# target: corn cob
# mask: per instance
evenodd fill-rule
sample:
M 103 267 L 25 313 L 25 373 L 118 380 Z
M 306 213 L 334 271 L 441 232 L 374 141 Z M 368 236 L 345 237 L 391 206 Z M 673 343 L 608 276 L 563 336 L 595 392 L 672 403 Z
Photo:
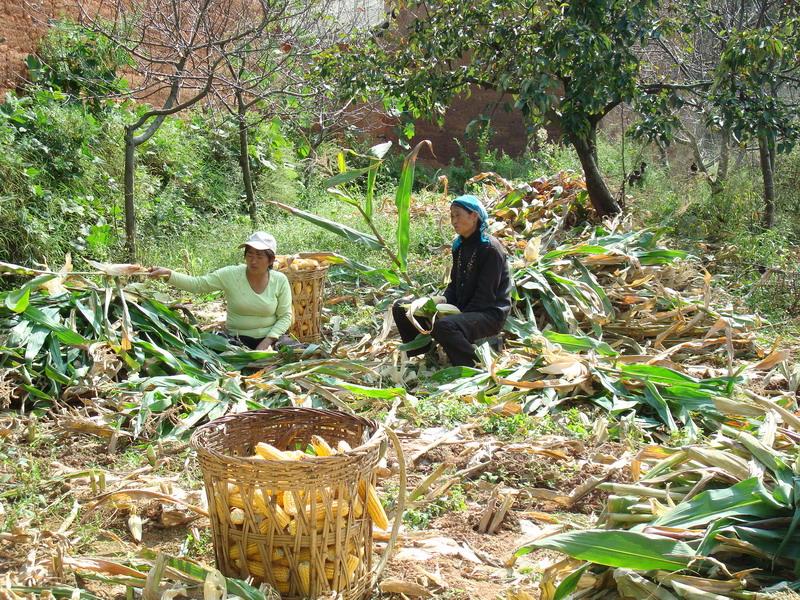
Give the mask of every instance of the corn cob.
M 273 523 L 279 531 L 283 532 L 291 520 L 291 518 L 277 502 L 273 507 L 274 511 L 274 517 L 268 513 L 268 509 L 265 509 L 264 513 L 265 517 L 259 524 L 259 532 L 266 535 Z
M 298 510 L 297 502 L 295 498 L 295 492 L 285 491 L 283 499 L 283 507 L 286 513 L 293 516 L 297 514 Z M 296 492 L 301 501 L 303 497 L 303 492 Z
M 351 451 L 352 449 L 349 443 L 345 440 L 340 440 L 337 444 L 337 451 L 340 453 L 346 453 Z
M 245 509 L 245 505 L 243 501 L 242 497 L 240 493 L 236 492 L 229 495 L 228 498 L 228 506 L 240 509 Z
M 345 565 L 347 575 L 347 579 L 343 582 L 340 580 L 338 588 L 340 589 L 351 582 L 361 560 L 357 556 L 350 554 L 347 558 Z M 326 579 L 332 582 L 335 576 L 334 561 L 326 561 L 325 566 L 325 571 Z
M 310 440 L 310 443 L 314 450 L 317 456 L 323 457 L 332 456 L 336 453 L 327 442 L 325 439 L 317 435 L 313 435 Z
M 361 518 L 363 515 L 363 504 L 359 496 L 356 496 L 353 501 L 352 508 L 353 506 L 353 514 L 355 518 Z
M 311 554 L 309 548 L 301 548 L 295 557 L 295 561 L 311 561 Z M 273 562 L 278 565 L 289 566 L 290 564 L 288 557 L 283 553 L 280 558 L 273 558 Z M 273 557 L 276 555 L 273 553 Z
M 303 561 L 298 564 L 297 572 L 300 585 L 300 589 L 301 595 L 306 596 L 310 595 L 310 563 L 307 561 Z
M 326 515 L 332 515 L 333 519 L 338 515 L 345 516 L 349 513 L 350 505 L 343 499 L 331 500 L 328 506 L 324 506 L 324 502 L 318 502 L 315 514 L 315 520 L 319 526 L 321 521 L 324 521 Z M 303 510 L 307 519 L 311 519 L 311 505 L 305 505 Z
M 246 554 L 248 558 L 255 558 L 259 556 L 259 549 L 257 544 L 253 542 L 247 544 L 246 550 Z M 233 543 L 229 548 L 229 554 L 230 558 L 236 561 L 241 557 L 241 552 L 239 544 Z
M 347 558 L 346 567 L 348 582 L 352 582 L 355 573 L 360 563 L 359 557 L 351 554 Z
M 255 445 L 255 453 L 259 456 L 267 460 L 287 460 L 286 454 L 268 443 L 261 442 Z
M 289 567 L 272 564 L 267 570 L 261 562 L 248 561 L 248 568 L 251 575 L 264 578 L 269 573 L 276 582 L 288 582 L 290 577 Z
M 380 502 L 377 492 L 372 484 L 362 480 L 359 483 L 359 491 L 365 504 L 368 513 L 376 527 L 383 530 L 387 529 L 389 525 L 387 516 L 383 507 Z
M 245 514 L 243 510 L 239 508 L 233 508 L 230 513 L 230 522 L 234 525 L 243 525 L 245 518 Z

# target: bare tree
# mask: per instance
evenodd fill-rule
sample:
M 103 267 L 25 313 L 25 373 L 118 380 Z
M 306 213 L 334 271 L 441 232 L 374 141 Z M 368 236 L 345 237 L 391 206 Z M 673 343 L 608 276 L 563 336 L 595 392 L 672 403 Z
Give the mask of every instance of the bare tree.
M 267 26 L 253 43 L 225 56 L 225 67 L 219 75 L 220 85 L 215 86 L 208 100 L 211 104 L 224 106 L 236 120 L 239 137 L 238 151 L 247 209 L 253 226 L 257 224 L 258 210 L 249 158 L 249 130 L 261 121 L 277 118 L 297 131 L 304 131 L 309 120 L 320 125 L 313 128 L 317 133 L 324 129 L 326 135 L 339 130 L 342 123 L 375 122 L 375 117 L 362 121 L 358 120 L 364 106 L 354 107 L 352 102 L 341 103 L 331 91 L 338 83 L 319 76 L 315 63 L 320 54 L 328 51 L 342 39 L 370 26 L 382 12 L 358 0 L 338 1 L 307 0 L 299 3 L 284 2 L 271 5 L 275 17 L 281 10 L 280 27 Z M 325 137 L 316 135 L 309 146 L 314 150 Z
M 209 95 L 218 83 L 228 58 L 245 51 L 269 28 L 279 29 L 286 20 L 286 9 L 276 10 L 275 5 L 303 5 L 299 0 L 212 0 L 103 0 L 99 3 L 86 0 L 77 0 L 82 26 L 106 37 L 133 57 L 132 75 L 133 83 L 127 95 L 153 104 L 138 114 L 138 118 L 124 127 L 124 186 L 126 249 L 130 261 L 136 258 L 136 225 L 134 191 L 136 148 L 152 137 L 167 117 L 190 107 Z

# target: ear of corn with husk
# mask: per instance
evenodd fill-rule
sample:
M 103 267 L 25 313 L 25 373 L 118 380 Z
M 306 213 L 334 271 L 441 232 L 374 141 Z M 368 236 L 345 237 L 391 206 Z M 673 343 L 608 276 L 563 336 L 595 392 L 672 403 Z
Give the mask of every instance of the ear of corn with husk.
M 287 548 L 273 544 L 271 551 L 265 544 L 246 540 L 251 532 L 271 537 L 277 535 L 289 536 L 308 535 L 311 529 L 324 536 L 342 528 L 337 538 L 346 539 L 348 525 L 368 519 L 376 528 L 388 530 L 389 521 L 373 481 L 362 480 L 353 488 L 321 488 L 314 490 L 278 490 L 254 488 L 228 483 L 215 488 L 213 496 L 217 516 L 231 532 L 240 532 L 244 535 L 230 535 L 227 555 L 237 568 L 257 581 L 270 583 L 279 593 L 315 594 L 328 589 L 342 591 L 356 582 L 369 568 L 364 546 L 358 539 L 350 539 L 345 547 L 338 551 L 336 545 L 330 544 L 319 548 L 321 561 L 312 548 L 301 546 L 297 552 L 293 541 Z M 344 439 L 332 445 L 320 435 L 313 435 L 305 450 L 281 450 L 266 442 L 256 443 L 251 458 L 256 460 L 275 461 L 313 460 L 317 457 L 328 457 L 351 451 L 350 445 Z M 316 564 L 324 565 L 324 571 L 317 569 Z

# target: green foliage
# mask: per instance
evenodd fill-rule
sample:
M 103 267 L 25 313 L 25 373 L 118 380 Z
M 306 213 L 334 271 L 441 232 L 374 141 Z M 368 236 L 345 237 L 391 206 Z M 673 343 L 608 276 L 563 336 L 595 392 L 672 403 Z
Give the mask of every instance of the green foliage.
M 125 92 L 127 88 L 127 82 L 119 76 L 118 71 L 131 64 L 131 57 L 126 51 L 103 36 L 68 21 L 57 21 L 50 26 L 47 33 L 40 43 L 37 52 L 28 56 L 26 62 L 31 82 L 37 87 L 62 92 L 72 99 L 88 101 L 95 112 L 105 106 L 104 99 Z
M 429 528 L 431 521 L 446 514 L 454 512 L 461 512 L 467 509 L 465 492 L 462 486 L 456 485 L 451 487 L 446 495 L 426 504 L 421 509 L 410 509 L 405 511 L 403 517 L 403 523 L 412 529 L 424 530 Z
M 121 146 L 122 124 L 130 118 L 130 106 L 113 106 L 97 114 L 88 113 L 81 104 L 66 102 L 62 92 L 39 89 L 26 96 L 8 95 L 0 110 L 0 254 L 7 260 L 20 264 L 45 262 L 58 267 L 66 253 L 109 261 L 120 258 L 123 234 Z M 199 110 L 181 119 L 168 119 L 154 137 L 142 147 L 138 168 L 137 206 L 143 245 L 142 260 L 162 255 L 177 240 L 187 240 L 189 248 L 202 250 L 207 246 L 196 242 L 216 237 L 209 224 L 216 221 L 237 232 L 233 239 L 245 238 L 245 231 L 251 227 L 237 218 L 244 213 L 241 197 L 240 173 L 234 150 L 238 141 L 232 128 L 219 124 Z M 271 123 L 255 130 L 251 139 L 260 166 L 257 181 L 261 195 L 294 199 L 302 192 L 294 166 L 293 143 Z M 226 239 L 225 258 L 232 259 L 229 251 L 231 237 Z M 181 266 L 182 256 L 176 256 L 168 264 Z
M 452 427 L 464 423 L 485 409 L 479 405 L 457 396 L 438 396 L 434 398 L 420 398 L 411 417 L 418 425 Z
M 520 441 L 546 435 L 562 435 L 566 433 L 578 439 L 588 439 L 590 432 L 582 412 L 577 408 L 573 407 L 565 411 L 557 412 L 549 412 L 540 416 L 534 416 L 523 413 L 506 416 L 491 414 L 484 423 L 483 428 L 484 432 L 494 435 L 501 439 Z
M 719 111 L 715 125 L 728 127 L 738 139 L 744 141 L 763 136 L 770 147 L 781 153 L 790 150 L 800 135 L 800 112 L 796 103 L 779 93 L 780 88 L 787 83 L 787 76 L 792 82 L 797 63 L 797 56 L 800 51 L 800 18 L 791 18 L 788 7 L 782 10 L 781 21 L 774 26 L 764 26 L 734 31 L 728 38 L 716 70 L 714 83 L 710 91 L 710 99 Z

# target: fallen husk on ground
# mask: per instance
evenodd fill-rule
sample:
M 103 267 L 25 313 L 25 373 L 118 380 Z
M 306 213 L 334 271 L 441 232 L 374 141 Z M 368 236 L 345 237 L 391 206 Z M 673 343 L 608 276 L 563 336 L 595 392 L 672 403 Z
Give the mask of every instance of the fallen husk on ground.
M 273 406 L 319 406 L 377 414 L 402 434 L 412 465 L 412 509 L 422 511 L 445 501 L 454 488 L 468 483 L 480 499 L 458 530 L 445 530 L 436 544 L 407 531 L 405 562 L 399 559 L 387 590 L 445 590 L 449 575 L 419 564 L 422 555 L 465 561 L 476 575 L 516 598 L 530 597 L 533 581 L 505 563 L 517 547 L 563 552 L 571 558 L 547 564 L 540 590 L 543 598 L 581 597 L 760 598 L 774 584 L 795 579 L 798 551 L 798 423 L 796 397 L 800 376 L 784 347 L 763 348 L 755 341 L 760 318 L 742 313 L 695 258 L 665 245 L 654 232 L 636 229 L 626 220 L 600 221 L 594 216 L 580 178 L 562 172 L 519 187 L 488 173 L 477 177 L 492 216 L 491 230 L 509 247 L 516 300 L 502 352 L 481 346 L 477 368 L 429 368 L 425 358 L 407 362 L 397 351 L 398 341 L 366 329 L 354 335 L 331 330 L 328 341 L 293 353 L 254 353 L 230 346 L 225 338 L 204 330 L 185 306 L 172 305 L 139 283 L 124 283 L 142 271 L 135 265 L 95 265 L 91 273 L 43 272 L 0 263 L 0 273 L 33 278 L 18 289 L 0 294 L 0 408 L 55 418 L 60 432 L 92 436 L 113 454 L 137 439 L 159 444 L 184 439 L 196 425 L 230 412 Z M 8 589 L 19 596 L 49 586 L 55 596 L 71 596 L 69 573 L 95 572 L 107 584 L 169 592 L 182 582 L 180 569 L 154 552 L 131 559 L 80 556 L 71 537 L 38 534 L 42 551 L 10 574 Z M 141 473 L 126 477 L 94 468 L 69 472 L 82 486 L 75 513 L 113 511 L 139 541 L 143 522 L 175 527 L 204 527 L 202 497 Z M 581 441 L 561 435 L 505 442 L 481 434 L 486 414 L 449 430 L 421 431 L 415 406 L 420 399 L 444 402 L 452 398 L 486 409 L 491 418 L 527 414 L 544 419 L 572 406 L 586 414 L 587 437 Z M 205 582 L 212 570 L 198 566 L 189 587 Z M 13 503 L 15 486 L 0 483 L 0 498 Z M 630 449 L 625 433 L 636 432 L 645 447 Z M 514 471 L 514 477 L 495 484 L 493 472 Z M 149 500 L 161 507 L 148 517 L 141 503 Z M 15 416 L 7 431 L 29 428 Z M 125 568 L 137 571 L 127 580 L 115 580 Z M 374 289 L 368 293 L 374 303 L 385 293 Z M 75 515 L 63 532 L 74 531 Z M 231 591 L 245 598 L 252 590 Z

